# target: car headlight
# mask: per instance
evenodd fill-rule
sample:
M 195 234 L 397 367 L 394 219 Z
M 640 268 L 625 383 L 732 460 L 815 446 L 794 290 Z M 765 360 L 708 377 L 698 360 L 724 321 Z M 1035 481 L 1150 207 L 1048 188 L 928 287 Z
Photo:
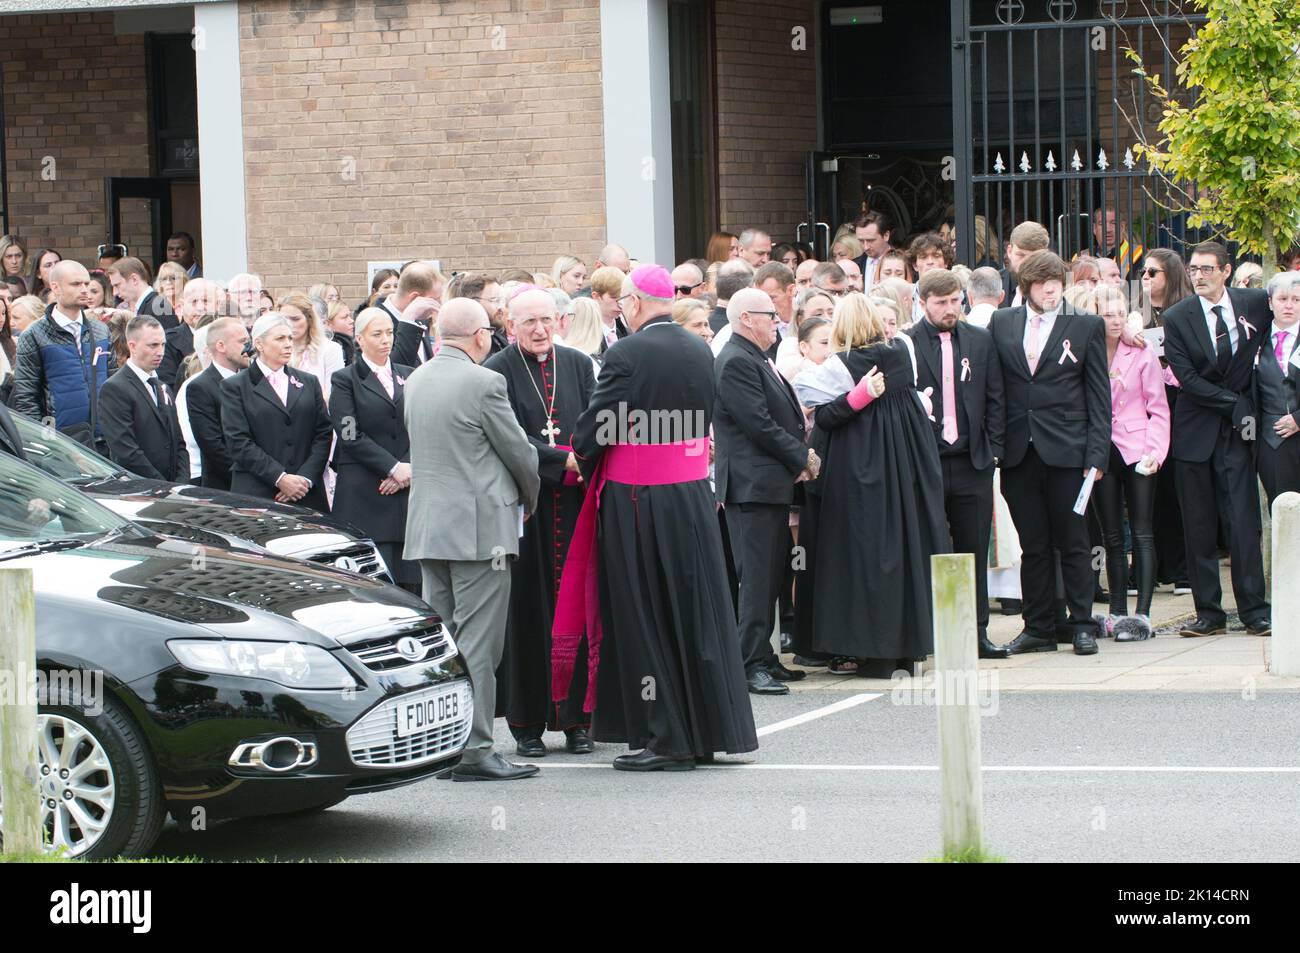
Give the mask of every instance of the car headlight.
M 290 688 L 307 689 L 344 689 L 356 687 L 355 679 L 335 657 L 317 646 L 292 642 L 231 641 L 182 639 L 168 641 L 167 646 L 180 663 L 195 671 L 268 679 Z

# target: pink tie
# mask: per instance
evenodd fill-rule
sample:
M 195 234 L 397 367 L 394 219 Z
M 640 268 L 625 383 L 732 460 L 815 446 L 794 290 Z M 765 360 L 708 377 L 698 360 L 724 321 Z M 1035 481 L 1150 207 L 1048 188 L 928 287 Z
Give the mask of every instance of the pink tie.
M 377 370 L 377 375 L 380 381 L 391 400 L 394 395 L 391 365 L 385 365 Z
M 957 424 L 954 379 L 954 361 L 951 340 L 951 331 L 942 331 L 939 335 L 941 343 L 942 365 L 942 385 L 943 439 L 950 444 L 955 444 L 959 437 Z
M 1038 361 L 1040 344 L 1040 333 L 1042 321 L 1042 315 L 1034 314 L 1031 318 L 1031 341 L 1029 350 L 1027 353 L 1028 364 L 1031 375 L 1035 373 Z
M 1286 373 L 1286 354 L 1285 343 L 1290 331 L 1280 331 L 1276 333 L 1275 353 L 1275 357 L 1284 376 Z
M 287 376 L 282 368 L 270 375 L 270 379 L 273 389 L 283 404 L 287 405 Z

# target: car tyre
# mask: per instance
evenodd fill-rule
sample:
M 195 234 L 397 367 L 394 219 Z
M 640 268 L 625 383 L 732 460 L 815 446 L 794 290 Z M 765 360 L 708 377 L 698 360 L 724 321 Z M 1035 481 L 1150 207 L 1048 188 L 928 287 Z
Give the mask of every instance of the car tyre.
M 118 856 L 137 856 L 147 851 L 156 841 L 167 815 L 156 770 L 149 748 L 136 724 L 119 705 L 107 698 L 98 714 L 90 714 L 84 706 L 41 706 L 38 715 L 38 729 L 43 740 L 59 733 L 59 726 L 75 725 L 87 734 L 82 750 L 96 744 L 106 757 L 110 768 L 113 797 L 112 811 L 108 824 L 94 841 L 76 856 L 82 859 L 101 860 Z M 47 731 L 52 720 L 55 731 Z

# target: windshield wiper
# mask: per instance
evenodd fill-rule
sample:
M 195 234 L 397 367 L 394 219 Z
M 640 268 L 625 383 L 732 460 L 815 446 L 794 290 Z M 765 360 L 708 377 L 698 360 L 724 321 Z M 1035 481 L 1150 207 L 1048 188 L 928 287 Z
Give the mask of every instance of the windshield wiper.
M 27 556 L 81 547 L 86 544 L 89 540 L 68 538 L 66 539 L 40 541 L 9 550 L 0 551 L 0 561 Z

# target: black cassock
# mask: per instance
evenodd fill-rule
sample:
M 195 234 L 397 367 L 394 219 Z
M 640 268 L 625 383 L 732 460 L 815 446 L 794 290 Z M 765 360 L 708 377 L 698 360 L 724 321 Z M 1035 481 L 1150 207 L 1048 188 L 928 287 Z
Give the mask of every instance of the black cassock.
M 597 531 L 602 629 L 592 736 L 599 742 L 626 743 L 633 749 L 648 748 L 660 756 L 683 757 L 754 751 L 758 745 L 742 662 L 735 613 L 729 592 L 714 497 L 707 478 L 683 483 L 638 486 L 609 480 L 601 494 Z M 621 419 L 648 423 L 641 443 L 668 443 L 708 436 L 714 401 L 713 355 L 701 339 L 665 317 L 652 320 L 608 349 L 590 406 L 579 421 L 573 440 L 588 478 L 611 439 L 603 425 Z M 657 430 L 655 421 L 682 423 Z
M 856 383 L 875 365 L 886 377 L 886 392 L 860 412 L 853 412 L 844 395 L 817 408 L 815 419 L 826 438 L 812 538 L 816 541 L 809 566 L 811 586 L 800 587 L 801 621 L 811 622 L 813 650 L 866 660 L 864 675 L 884 678 L 933 652 L 929 556 L 949 551 L 940 464 L 932 427 L 916 393 L 914 369 L 905 343 L 896 338 L 892 344 L 878 344 L 839 355 Z M 804 543 L 805 527 L 801 513 L 800 542 Z
M 571 444 L 574 426 L 588 403 L 595 383 L 591 358 L 576 349 L 555 345 L 546 362 L 540 362 L 513 344 L 489 358 L 483 366 L 502 374 L 507 380 L 508 397 L 520 426 L 537 450 L 541 488 L 536 512 L 524 525 L 519 558 L 513 561 L 506 647 L 498 674 L 498 717 L 505 717 L 517 738 L 539 736 L 544 728 L 555 731 L 590 724 L 590 715 L 582 710 L 587 684 L 585 648 L 581 652 L 568 698 L 557 708 L 551 700 L 551 629 L 562 568 L 584 495 L 583 485 L 564 485 L 565 463 Z M 546 435 L 548 408 L 553 409 L 556 434 Z

